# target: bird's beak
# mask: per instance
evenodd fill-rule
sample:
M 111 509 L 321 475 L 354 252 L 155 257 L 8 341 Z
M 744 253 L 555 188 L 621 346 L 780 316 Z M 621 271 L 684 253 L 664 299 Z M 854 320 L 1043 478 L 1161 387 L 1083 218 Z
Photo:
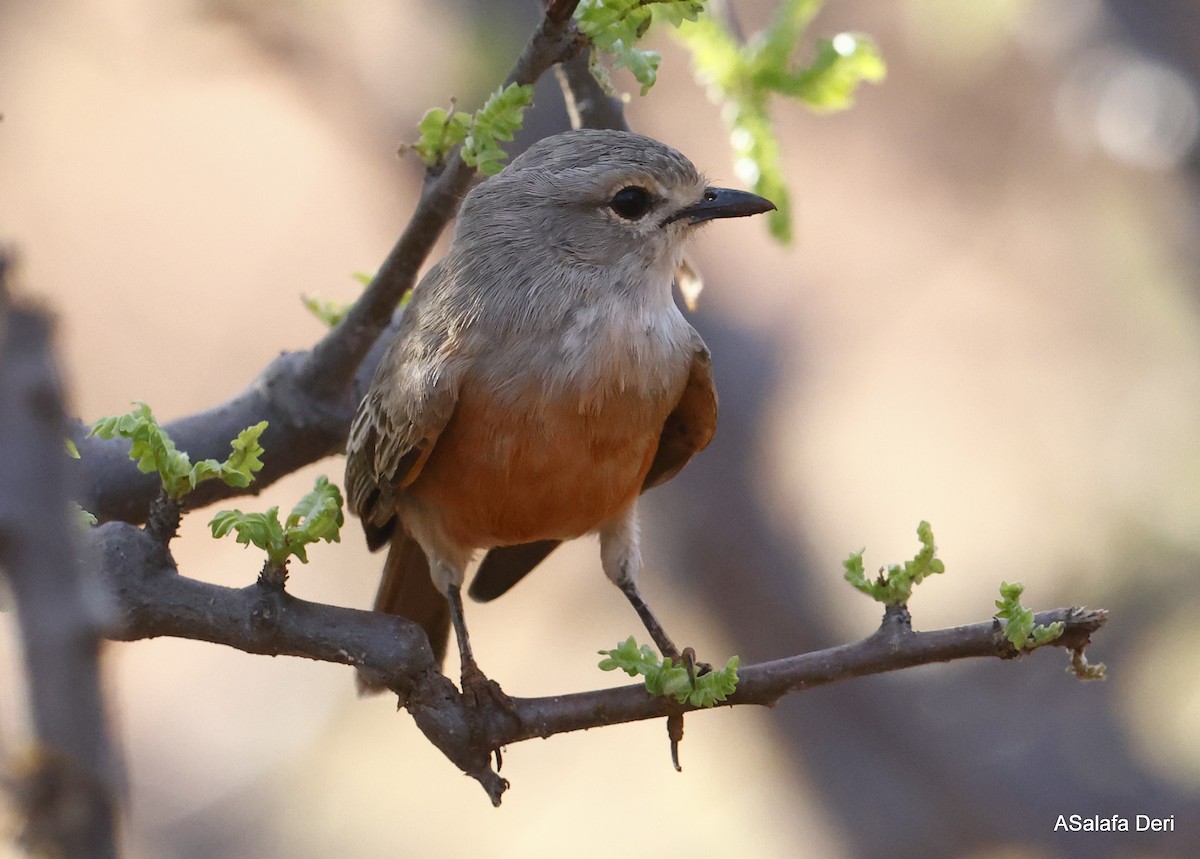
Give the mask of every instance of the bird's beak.
M 748 192 L 734 189 L 710 187 L 706 189 L 701 200 L 670 215 L 663 222 L 663 226 L 681 219 L 687 219 L 688 223 L 695 224 L 714 219 L 749 216 L 775 210 L 776 206 L 770 201 L 758 195 Z

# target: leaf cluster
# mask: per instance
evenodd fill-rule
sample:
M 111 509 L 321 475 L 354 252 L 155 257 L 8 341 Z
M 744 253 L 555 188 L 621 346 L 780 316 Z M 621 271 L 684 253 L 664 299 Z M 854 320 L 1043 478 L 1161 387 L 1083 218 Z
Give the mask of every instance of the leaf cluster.
M 457 112 L 453 101 L 449 109 L 433 108 L 427 111 L 418 125 L 420 136 L 417 143 L 411 147 L 431 167 L 442 164 L 452 148 L 460 144 L 463 162 L 485 175 L 493 175 L 501 170 L 507 155 L 499 145 L 500 141 L 511 141 L 515 133 L 522 125 L 524 111 L 532 102 L 533 86 L 511 84 L 494 92 L 480 109 L 473 114 Z
M 817 41 L 816 56 L 808 65 L 794 65 L 791 56 L 825 0 L 783 0 L 771 26 L 744 42 L 711 14 L 681 27 L 678 34 L 691 51 L 697 77 L 708 86 L 711 99 L 721 104 L 735 154 L 735 171 L 759 194 L 772 200 L 778 209 L 768 215 L 769 229 L 782 242 L 791 239 L 791 210 L 781 162 L 779 142 L 771 124 L 768 102 L 773 94 L 798 99 L 815 111 L 828 112 L 849 108 L 861 82 L 882 82 L 887 70 L 876 44 L 867 36 L 847 32 Z
M 844 577 L 852 586 L 885 605 L 906 605 L 911 595 L 912 589 L 928 575 L 944 573 L 945 569 L 943 562 L 936 557 L 936 549 L 930 523 L 923 521 L 918 524 L 917 533 L 922 548 L 913 558 L 902 565 L 892 563 L 873 580 L 866 578 L 863 559 L 864 550 L 853 553 L 843 563 L 845 570 Z
M 665 22 L 677 27 L 685 21 L 697 21 L 705 7 L 705 0 L 598 0 L 581 0 L 575 12 L 576 25 L 597 50 L 613 57 L 614 67 L 626 67 L 641 85 L 641 94 L 645 95 L 656 81 L 661 56 L 659 52 L 635 47 L 654 22 Z M 609 90 L 607 78 L 597 63 L 594 51 L 592 70 Z
M 221 538 L 235 531 L 237 542 L 248 546 L 252 544 L 267 552 L 268 566 L 274 569 L 283 569 L 289 557 L 295 556 L 303 563 L 308 563 L 306 545 L 320 541 L 340 543 L 340 527 L 344 524 L 343 499 L 337 486 L 330 483 L 326 477 L 319 476 L 313 489 L 302 498 L 282 523 L 279 518 L 277 505 L 261 513 L 245 513 L 239 509 L 221 511 L 209 523 L 214 538 Z
M 205 459 L 193 464 L 187 452 L 178 450 L 168 434 L 157 421 L 148 405 L 138 402 L 130 413 L 98 419 L 88 434 L 105 439 L 128 438 L 131 442 L 130 456 L 141 473 L 158 473 L 165 493 L 172 500 L 178 502 L 201 482 L 211 479 L 220 479 L 228 485 L 240 488 L 248 486 L 257 471 L 263 467 L 261 456 L 264 451 L 258 440 L 269 424 L 265 420 L 244 430 L 231 442 L 231 454 L 223 461 Z
M 733 693 L 737 686 L 739 657 L 733 655 L 723 668 L 697 675 L 690 673 L 684 665 L 675 662 L 669 657 L 663 658 L 647 645 L 639 646 L 632 635 L 614 649 L 597 651 L 605 658 L 600 661 L 599 668 L 605 671 L 620 669 L 632 677 L 643 675 L 646 689 L 651 695 L 672 697 L 679 703 L 707 709 L 724 700 Z
M 1024 589 L 1024 584 L 1003 582 L 1000 587 L 1001 599 L 994 602 L 998 610 L 994 616 L 1005 621 L 1005 636 L 1017 651 L 1035 648 L 1056 640 L 1063 634 L 1064 625 L 1061 621 L 1046 625 L 1034 624 L 1034 611 L 1024 607 L 1019 601 Z
M 319 320 L 331 328 L 339 324 L 351 307 L 352 303 L 327 300 L 307 295 L 302 295 L 301 299 L 304 306 Z

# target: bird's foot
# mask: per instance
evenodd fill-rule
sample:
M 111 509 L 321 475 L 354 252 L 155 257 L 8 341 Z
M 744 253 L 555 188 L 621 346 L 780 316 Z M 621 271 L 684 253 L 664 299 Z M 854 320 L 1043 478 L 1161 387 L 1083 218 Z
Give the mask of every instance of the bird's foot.
M 695 652 L 693 648 L 689 646 L 684 648 L 681 653 L 674 658 L 684 666 L 688 673 L 689 677 L 694 685 L 696 676 L 707 674 L 712 671 L 712 667 L 709 663 L 697 661 Z
M 509 715 L 514 715 L 514 705 L 511 698 L 502 690 L 499 684 L 487 677 L 473 662 L 463 666 L 461 677 L 461 685 L 464 701 L 469 709 L 477 711 L 493 709 Z

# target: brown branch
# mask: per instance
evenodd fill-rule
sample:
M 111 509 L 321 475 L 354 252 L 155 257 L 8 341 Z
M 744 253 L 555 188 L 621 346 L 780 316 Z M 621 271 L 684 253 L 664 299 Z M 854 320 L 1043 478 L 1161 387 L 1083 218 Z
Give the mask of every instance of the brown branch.
M 573 128 L 588 128 L 630 130 L 624 114 L 622 101 L 607 94 L 590 71 L 588 56 L 590 49 L 583 49 L 554 67 L 563 92 L 569 117 Z
M 226 456 L 230 439 L 247 426 L 266 419 L 271 425 L 261 438 L 267 452 L 264 468 L 250 488 L 238 489 L 210 480 L 187 499 L 191 509 L 236 495 L 255 494 L 287 474 L 342 449 L 354 413 L 382 353 L 381 335 L 389 326 L 397 303 L 414 284 L 417 275 L 476 172 L 455 155 L 427 184 L 410 221 L 373 280 L 343 321 L 307 352 L 287 353 L 274 360 L 241 394 L 206 411 L 168 423 L 166 429 L 179 448 L 198 458 Z M 78 424 L 71 433 L 83 456 L 78 466 L 83 505 L 102 520 L 142 521 L 157 491 L 157 478 L 138 473 L 128 461 L 129 441 L 85 439 L 85 428 Z M 582 43 L 570 19 L 579 0 L 554 0 L 520 54 L 506 82 L 531 84 L 552 66 L 577 51 Z
M 277 589 L 256 585 L 235 589 L 194 581 L 178 574 L 169 557 L 144 531 L 122 523 L 110 523 L 95 531 L 103 572 L 120 605 L 121 625 L 110 634 L 121 641 L 168 635 L 224 644 L 251 653 L 297 656 L 355 666 L 395 691 L 427 737 L 464 772 L 479 780 L 496 804 L 507 784 L 490 767 L 491 750 L 527 739 L 681 713 L 693 709 L 647 694 L 641 684 L 560 696 L 513 699 L 513 712 L 469 709 L 451 683 L 435 669 L 427 640 L 417 626 L 402 618 L 302 601 Z M 889 611 L 880 630 L 860 642 L 742 668 L 739 686 L 727 705 L 771 705 L 787 694 L 841 680 L 925 664 L 975 657 L 1013 658 L 1017 655 L 996 620 L 928 632 L 911 631 L 906 611 Z M 1038 614 L 1037 623 L 1064 622 L 1064 633 L 1053 645 L 1078 650 L 1107 620 L 1105 611 L 1067 608 Z
M 0 253 L 0 452 L 0 565 L 10 585 L 20 626 L 36 743 L 18 763 L 10 784 L 23 815 L 22 839 L 34 852 L 75 857 L 115 857 L 116 796 L 120 793 L 121 773 L 108 733 L 101 692 L 99 664 L 103 604 L 100 593 L 80 573 L 76 524 L 68 505 L 67 457 L 63 447 L 66 427 L 58 380 L 50 346 L 51 325 L 44 312 L 10 306 L 6 282 L 8 258 Z
M 305 384 L 320 394 L 332 394 L 344 387 L 373 344 L 386 327 L 399 301 L 414 285 L 417 272 L 453 214 L 476 172 L 455 153 L 426 187 L 410 222 L 364 293 L 342 322 L 309 353 L 303 373 Z M 525 45 L 505 84 L 533 84 L 544 72 L 577 50 L 580 45 L 571 17 L 580 0 L 556 0 L 550 3 L 537 28 Z

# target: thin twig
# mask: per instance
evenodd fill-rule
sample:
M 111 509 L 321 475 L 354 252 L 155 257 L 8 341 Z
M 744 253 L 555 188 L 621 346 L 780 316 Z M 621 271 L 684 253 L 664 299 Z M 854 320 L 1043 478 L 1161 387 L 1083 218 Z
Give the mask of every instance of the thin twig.
M 302 373 L 306 384 L 319 394 L 330 395 L 345 387 L 371 346 L 386 327 L 397 304 L 415 283 L 417 272 L 452 216 L 475 174 L 475 169 L 466 165 L 456 152 L 431 182 L 427 184 L 410 222 L 364 293 L 340 324 L 311 350 Z M 570 19 L 579 0 L 555 0 L 548 7 L 538 27 L 528 41 L 504 84 L 533 84 L 545 71 L 579 49 L 578 38 Z

